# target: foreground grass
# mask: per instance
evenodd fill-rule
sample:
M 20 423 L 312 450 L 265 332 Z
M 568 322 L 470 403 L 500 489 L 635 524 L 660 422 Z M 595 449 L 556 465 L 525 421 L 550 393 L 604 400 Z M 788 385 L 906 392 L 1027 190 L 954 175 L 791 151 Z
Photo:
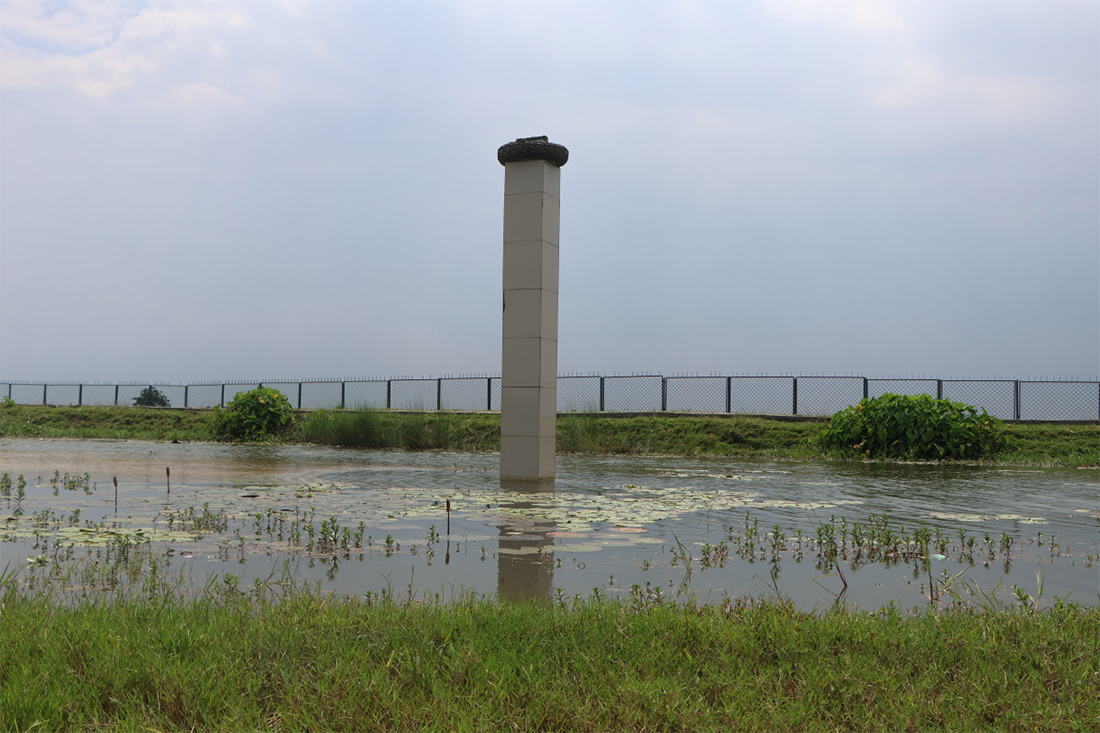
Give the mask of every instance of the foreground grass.
M 91 602 L 68 606 L 10 591 L 3 596 L 0 617 L 0 730 L 15 730 L 393 730 L 1095 730 L 1100 720 L 1100 613 L 1095 609 L 1061 607 L 1038 613 L 1005 610 L 867 614 L 842 611 L 813 616 L 783 602 L 732 603 L 721 607 L 635 606 L 614 602 L 581 602 L 571 607 L 470 600 L 448 606 L 337 600 L 299 592 L 279 602 L 231 594 L 189 602 L 170 600 Z
M 563 453 L 649 455 L 700 455 L 754 458 L 824 460 L 830 457 L 816 446 L 813 439 L 828 424 L 822 420 L 799 421 L 742 416 L 607 416 L 591 413 L 559 416 L 558 424 L 558 452 Z M 322 411 L 300 414 L 292 431 L 278 440 L 285 442 L 420 450 L 499 451 L 499 413 L 396 412 L 368 411 Z M 14 405 L 0 408 L 0 437 L 98 438 L 195 441 L 212 441 L 212 411 L 123 407 L 57 407 Z M 1012 424 L 1007 426 L 1007 448 L 994 461 L 998 463 L 1061 466 L 1100 466 L 1100 424 Z

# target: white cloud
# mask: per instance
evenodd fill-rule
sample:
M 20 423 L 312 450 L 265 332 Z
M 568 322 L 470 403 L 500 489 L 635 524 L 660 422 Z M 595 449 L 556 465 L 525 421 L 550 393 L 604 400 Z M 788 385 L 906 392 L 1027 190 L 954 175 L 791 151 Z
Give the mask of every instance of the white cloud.
M 143 4 L 75 0 L 54 13 L 40 3 L 6 2 L 2 8 L 5 17 L 0 48 L 0 87 L 7 90 L 70 89 L 102 102 L 115 95 L 139 89 L 146 90 L 142 97 L 156 101 L 174 101 L 189 109 L 204 103 L 224 107 L 227 101 L 243 102 L 242 94 L 231 89 L 241 74 L 233 73 L 226 78 L 214 78 L 218 65 L 228 63 L 227 55 L 242 41 L 241 33 L 255 31 L 257 22 L 247 14 L 255 6 L 235 4 L 187 2 Z
M 112 43 L 130 18 L 137 12 L 137 3 L 99 0 L 74 0 L 54 12 L 50 12 L 51 5 L 35 0 L 6 0 L 0 4 L 0 12 L 4 16 L 3 33 L 5 37 L 18 39 L 20 43 L 42 50 L 80 54 Z
M 986 74 L 950 67 L 941 59 L 913 56 L 898 61 L 890 79 L 877 88 L 870 91 L 867 97 L 872 105 L 885 110 L 911 111 L 921 109 L 941 109 L 954 117 L 965 116 L 972 121 L 1029 122 L 1057 115 L 1071 102 L 1071 90 L 1045 80 L 1018 76 Z
M 846 80 L 858 88 L 855 97 L 878 111 L 918 115 L 921 124 L 957 124 L 964 119 L 973 124 L 1020 125 L 1054 118 L 1073 105 L 1074 89 L 1067 84 L 1032 73 L 1022 73 L 1005 68 L 988 70 L 975 66 L 962 48 L 943 45 L 943 33 L 965 22 L 966 9 L 948 3 L 882 2 L 875 0 L 844 0 L 840 3 L 817 0 L 784 0 L 766 5 L 777 16 L 796 22 L 820 27 L 823 32 L 849 34 L 858 46 L 860 73 Z M 1011 7 L 1002 12 L 1011 16 Z
M 819 25 L 830 29 L 862 34 L 872 34 L 880 38 L 887 35 L 892 36 L 894 40 L 911 36 L 923 23 L 913 10 L 920 12 L 920 4 L 891 2 L 879 0 L 839 0 L 832 2 L 825 0 L 767 0 L 766 7 L 776 16 L 797 22 Z
M 206 110 L 235 109 L 242 109 L 245 105 L 245 101 L 241 98 L 205 82 L 179 85 L 167 95 L 167 99 L 174 105 L 186 111 L 199 112 Z

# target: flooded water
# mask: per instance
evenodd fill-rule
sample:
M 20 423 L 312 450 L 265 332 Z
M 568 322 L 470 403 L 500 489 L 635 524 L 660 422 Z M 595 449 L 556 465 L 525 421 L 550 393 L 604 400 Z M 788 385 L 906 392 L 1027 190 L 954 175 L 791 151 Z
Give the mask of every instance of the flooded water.
M 1060 597 L 1095 606 L 1100 602 L 1097 469 L 1038 469 L 866 463 L 807 463 L 707 459 L 560 456 L 554 491 L 528 492 L 500 489 L 497 455 L 401 452 L 311 447 L 3 439 L 0 443 L 0 468 L 12 483 L 0 488 L 0 568 L 30 576 L 54 565 L 93 562 L 133 542 L 197 586 L 229 574 L 243 585 L 287 573 L 340 594 L 447 599 L 473 594 L 565 600 L 593 595 L 639 599 L 693 599 L 699 603 L 781 594 L 808 608 L 843 603 L 871 610 L 890 603 L 906 608 L 991 592 L 1004 602 L 1019 600 L 1017 589 L 1046 604 Z M 19 497 L 19 475 L 27 482 Z

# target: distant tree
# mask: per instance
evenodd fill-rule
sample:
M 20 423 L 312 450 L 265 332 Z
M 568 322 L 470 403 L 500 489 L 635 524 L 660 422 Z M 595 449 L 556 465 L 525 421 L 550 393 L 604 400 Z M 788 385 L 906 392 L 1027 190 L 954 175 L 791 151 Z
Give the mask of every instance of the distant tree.
M 170 402 L 165 395 L 153 386 L 150 386 L 142 390 L 138 397 L 134 398 L 133 406 L 154 407 L 170 407 Z

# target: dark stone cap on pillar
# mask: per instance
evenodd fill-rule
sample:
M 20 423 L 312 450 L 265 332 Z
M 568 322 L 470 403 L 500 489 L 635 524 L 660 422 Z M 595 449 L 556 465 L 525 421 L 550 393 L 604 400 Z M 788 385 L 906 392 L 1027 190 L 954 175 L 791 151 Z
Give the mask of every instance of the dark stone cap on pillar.
M 551 163 L 559 167 L 564 166 L 568 159 L 569 155 L 568 149 L 561 145 L 549 142 L 546 136 L 520 138 L 513 142 L 508 143 L 498 148 L 498 161 L 503 165 L 508 163 L 535 160 L 543 160 Z

